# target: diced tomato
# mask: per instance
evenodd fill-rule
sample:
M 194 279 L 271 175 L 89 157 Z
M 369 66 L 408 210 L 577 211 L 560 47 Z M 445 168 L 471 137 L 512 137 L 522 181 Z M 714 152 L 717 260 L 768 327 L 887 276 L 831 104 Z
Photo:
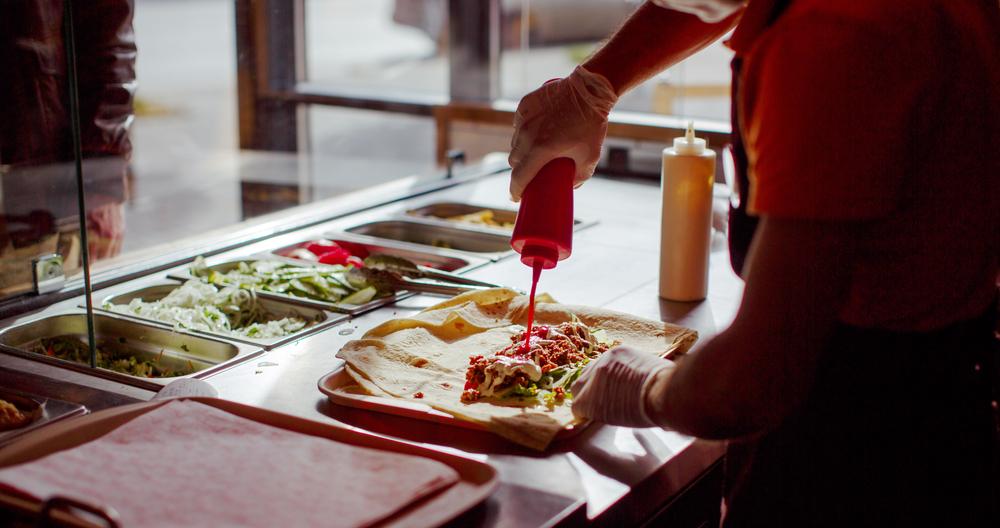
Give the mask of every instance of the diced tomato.
M 464 390 L 467 390 L 475 388 L 478 385 L 472 381 L 467 381 L 464 386 Z
M 357 268 L 364 268 L 364 261 L 360 258 L 356 256 L 352 255 L 346 259 L 347 264 L 352 265 Z
M 349 251 L 345 249 L 337 247 L 337 248 L 330 250 L 319 257 L 319 262 L 323 264 L 334 265 L 347 265 L 348 259 L 351 255 Z
M 341 247 L 348 250 L 353 255 L 363 259 L 369 256 L 370 254 L 369 250 L 364 245 L 354 242 L 341 240 L 334 242 Z
M 318 239 L 306 245 L 304 248 L 318 256 L 321 256 L 333 249 L 339 248 L 340 246 L 331 240 L 323 239 Z

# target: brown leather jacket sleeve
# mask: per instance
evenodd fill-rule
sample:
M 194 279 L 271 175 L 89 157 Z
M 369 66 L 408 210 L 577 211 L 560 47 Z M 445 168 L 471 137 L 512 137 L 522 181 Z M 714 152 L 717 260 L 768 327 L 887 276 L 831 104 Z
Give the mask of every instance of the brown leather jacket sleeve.
M 81 122 L 82 149 L 85 157 L 98 157 L 106 155 L 118 155 L 128 159 L 131 152 L 128 130 L 134 118 L 133 101 L 136 85 L 135 70 L 136 48 L 132 23 L 134 0 L 73 0 L 73 7 Z
M 63 27 L 63 0 L 19 0 L 0 2 L 0 63 L 8 80 L 0 84 L 0 164 L 30 165 L 72 160 L 66 54 Z M 131 152 L 128 130 L 134 118 L 133 105 L 136 49 L 132 25 L 134 0 L 72 0 L 79 93 L 82 148 L 85 157 L 118 156 L 127 160 Z

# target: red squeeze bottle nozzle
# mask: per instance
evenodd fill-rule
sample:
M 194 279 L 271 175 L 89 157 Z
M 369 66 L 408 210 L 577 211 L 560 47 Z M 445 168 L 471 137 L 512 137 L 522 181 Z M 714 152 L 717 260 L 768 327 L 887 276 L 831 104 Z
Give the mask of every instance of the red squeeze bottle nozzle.
M 557 261 L 563 260 L 571 254 L 574 222 L 573 215 L 573 183 L 575 171 L 575 162 L 569 158 L 557 158 L 546 164 L 528 184 L 523 193 L 511 240 L 511 247 L 520 254 L 522 263 L 534 269 L 538 263 L 541 269 L 550 269 L 556 266 Z

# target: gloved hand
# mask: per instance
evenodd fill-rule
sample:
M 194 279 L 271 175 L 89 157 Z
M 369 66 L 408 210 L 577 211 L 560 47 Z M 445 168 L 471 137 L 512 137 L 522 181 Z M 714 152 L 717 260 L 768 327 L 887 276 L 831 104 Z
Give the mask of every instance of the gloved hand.
M 578 66 L 568 77 L 547 82 L 538 89 L 526 95 L 519 103 L 514 120 L 515 131 L 512 140 L 509 162 L 512 169 L 510 189 L 511 201 L 518 202 L 525 187 L 546 163 L 558 157 L 568 157 L 574 160 L 576 167 L 573 187 L 578 188 L 593 174 L 600 157 L 601 149 L 607 130 L 607 118 L 618 97 L 609 81 L 604 77 Z
M 603 354 L 599 359 L 588 364 L 579 378 L 570 389 L 573 396 L 572 410 L 575 416 L 610 424 L 632 427 L 653 427 L 658 425 L 650 420 L 644 409 L 645 395 L 651 382 L 659 371 L 674 368 L 674 363 L 629 346 L 618 346 Z

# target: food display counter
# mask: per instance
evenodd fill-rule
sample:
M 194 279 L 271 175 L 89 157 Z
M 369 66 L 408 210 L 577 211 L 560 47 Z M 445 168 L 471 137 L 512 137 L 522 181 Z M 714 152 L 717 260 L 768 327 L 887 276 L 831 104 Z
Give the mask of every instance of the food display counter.
M 414 185 L 398 182 L 275 215 L 210 242 L 196 244 L 140 262 L 96 272 L 93 296 L 99 335 L 177 358 L 192 368 L 180 375 L 209 382 L 222 400 L 398 441 L 445 454 L 485 463 L 496 470 L 500 483 L 487 498 L 452 521 L 453 525 L 510 527 L 639 525 L 653 519 L 675 522 L 677 526 L 696 526 L 711 517 L 721 490 L 716 485 L 723 445 L 657 429 L 632 429 L 590 423 L 556 439 L 545 451 L 535 451 L 490 433 L 404 413 L 388 413 L 335 402 L 321 389 L 345 363 L 336 355 L 343 345 L 385 321 L 413 314 L 442 301 L 446 293 L 399 291 L 390 297 L 347 305 L 300 298 L 261 297 L 269 309 L 296 313 L 309 321 L 302 330 L 280 339 L 236 337 L 206 332 L 174 332 L 169 325 L 107 310 L 105 304 L 161 297 L 190 278 L 193 258 L 204 254 L 207 267 L 240 261 L 274 260 L 294 263 L 295 250 L 316 239 L 341 240 L 359 244 L 468 279 L 524 291 L 530 287 L 531 273 L 509 248 L 509 228 L 499 225 L 464 223 L 442 218 L 491 208 L 501 217 L 517 208 L 507 200 L 509 171 L 485 164 L 444 181 Z M 742 282 L 732 273 L 721 234 L 712 246 L 708 299 L 693 303 L 668 302 L 657 297 L 660 194 L 656 182 L 596 177 L 576 192 L 573 255 L 542 275 L 538 288 L 561 303 L 599 307 L 688 327 L 707 340 L 732 321 L 742 296 Z M 55 302 L 0 320 L 0 387 L 49 402 L 50 421 L 68 423 L 74 415 L 147 400 L 173 378 L 153 379 L 94 370 L 25 350 L 46 333 L 81 333 L 85 296 L 65 294 Z

